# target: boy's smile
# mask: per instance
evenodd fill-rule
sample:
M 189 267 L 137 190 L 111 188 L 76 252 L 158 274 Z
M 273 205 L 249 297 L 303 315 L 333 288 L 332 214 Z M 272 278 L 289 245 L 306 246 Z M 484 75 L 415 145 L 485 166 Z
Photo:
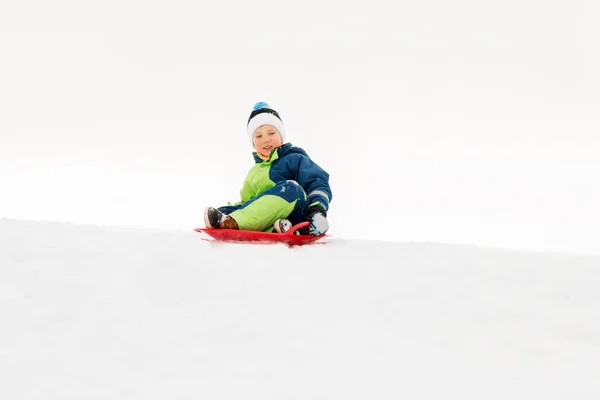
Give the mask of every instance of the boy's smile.
M 253 143 L 256 151 L 264 158 L 268 158 L 274 148 L 279 148 L 283 144 L 281 135 L 277 129 L 273 126 L 268 124 L 260 126 L 254 131 L 253 136 Z

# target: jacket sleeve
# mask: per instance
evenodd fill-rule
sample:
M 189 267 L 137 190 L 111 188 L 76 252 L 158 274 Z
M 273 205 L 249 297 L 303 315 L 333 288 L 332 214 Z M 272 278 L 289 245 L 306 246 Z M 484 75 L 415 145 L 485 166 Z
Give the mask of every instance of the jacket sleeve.
M 235 204 L 238 205 L 248 201 L 253 198 L 252 193 L 252 191 L 250 187 L 249 182 L 250 173 L 248 173 L 248 175 L 245 179 L 241 190 L 240 191 L 240 195 L 241 201 L 238 203 Z
M 317 205 L 322 207 L 326 212 L 329 208 L 329 204 L 332 199 L 332 192 L 329 183 L 329 174 L 307 156 L 302 155 L 298 164 L 298 168 L 296 180 L 303 188 L 308 196 L 309 206 Z

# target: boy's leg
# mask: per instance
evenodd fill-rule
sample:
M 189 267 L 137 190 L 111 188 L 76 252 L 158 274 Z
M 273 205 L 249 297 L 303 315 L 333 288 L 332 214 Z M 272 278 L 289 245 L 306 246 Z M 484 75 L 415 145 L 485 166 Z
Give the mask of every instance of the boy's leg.
M 226 206 L 218 207 L 217 209 L 223 213 L 229 215 L 233 212 L 240 208 L 243 205 L 230 205 Z
M 273 224 L 277 219 L 286 218 L 290 219 L 293 224 L 298 223 L 306 219 L 306 211 L 308 207 L 308 199 L 302 187 L 295 181 L 287 180 L 280 183 L 264 192 L 259 196 L 243 204 L 236 210 L 229 215 L 235 219 L 241 229 L 245 230 L 262 231 L 271 231 L 273 228 Z
M 204 220 L 206 227 L 210 228 L 231 229 L 239 229 L 235 220 L 228 215 L 238 209 L 242 205 L 230 205 L 217 208 L 211 207 L 207 207 L 204 212 Z

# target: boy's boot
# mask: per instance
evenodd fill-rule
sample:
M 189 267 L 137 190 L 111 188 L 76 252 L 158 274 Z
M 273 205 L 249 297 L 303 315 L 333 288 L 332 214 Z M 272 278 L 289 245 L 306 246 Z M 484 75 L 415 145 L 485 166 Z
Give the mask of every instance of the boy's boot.
M 274 230 L 278 233 L 284 233 L 291 229 L 294 225 L 287 219 L 279 219 L 275 221 L 274 226 Z M 300 234 L 299 230 L 294 232 L 295 236 Z
M 213 207 L 208 207 L 205 209 L 204 218 L 205 224 L 207 228 L 222 229 L 229 229 L 238 230 L 239 228 L 238 224 L 233 218 L 228 215 L 223 213 L 217 209 Z
M 292 226 L 291 222 L 287 219 L 279 219 L 275 221 L 274 226 L 274 230 L 278 233 L 284 233 L 288 231 Z

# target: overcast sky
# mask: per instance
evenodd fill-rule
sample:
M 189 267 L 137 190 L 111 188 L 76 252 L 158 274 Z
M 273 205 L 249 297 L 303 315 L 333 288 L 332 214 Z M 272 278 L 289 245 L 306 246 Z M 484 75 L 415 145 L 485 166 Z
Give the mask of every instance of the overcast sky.
M 408 2 L 195 2 L 189 1 L 3 2 L 0 8 L 0 217 L 183 229 L 201 226 L 204 207 L 238 200 L 243 179 L 253 162 L 245 128 L 253 103 L 264 100 L 281 113 L 291 142 L 303 148 L 330 174 L 334 198 L 330 209 L 331 234 L 344 237 L 481 244 L 540 250 L 600 252 L 598 229 L 600 225 L 600 49 L 597 1 L 521 1 L 481 2 L 460 0 Z

